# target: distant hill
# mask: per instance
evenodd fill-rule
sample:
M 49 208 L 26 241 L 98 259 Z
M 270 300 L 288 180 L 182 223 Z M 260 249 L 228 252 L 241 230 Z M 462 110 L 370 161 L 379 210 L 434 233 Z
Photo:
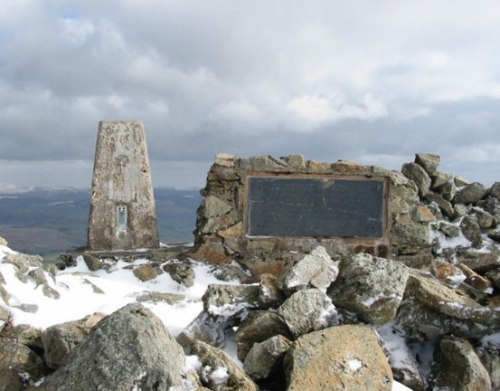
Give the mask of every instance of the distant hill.
M 48 189 L 34 188 L 17 192 L 11 188 L 0 188 L 0 235 L 7 239 L 10 247 L 19 251 L 39 254 L 47 256 L 85 245 L 89 210 L 90 190 L 70 189 Z M 155 195 L 159 229 L 161 241 L 165 243 L 184 242 L 192 242 L 196 219 L 196 211 L 201 201 L 201 197 L 198 190 L 178 190 L 167 188 L 157 188 Z

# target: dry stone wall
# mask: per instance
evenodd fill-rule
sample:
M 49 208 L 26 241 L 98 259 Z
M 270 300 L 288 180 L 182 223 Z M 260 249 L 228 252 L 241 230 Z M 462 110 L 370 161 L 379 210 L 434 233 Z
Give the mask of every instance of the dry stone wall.
M 373 166 L 362 165 L 347 161 L 339 161 L 335 163 L 323 163 L 305 159 L 301 154 L 278 158 L 270 156 L 242 158 L 226 154 L 219 154 L 209 172 L 207 178 L 206 186 L 202 191 L 204 200 L 199 208 L 195 234 L 196 240 L 191 257 L 218 264 L 227 263 L 236 260 L 257 274 L 269 272 L 279 276 L 290 268 L 296 261 L 319 245 L 325 247 L 329 254 L 351 254 L 363 252 L 385 257 L 400 258 L 410 263 L 414 263 L 425 254 L 430 254 L 428 222 L 432 215 L 419 199 L 419 189 L 416 184 L 401 173 Z M 274 177 L 305 178 L 369 180 L 375 178 L 385 181 L 384 202 L 384 222 L 385 234 L 379 238 L 337 237 L 250 237 L 247 233 L 246 209 L 248 201 L 248 178 L 256 175 Z

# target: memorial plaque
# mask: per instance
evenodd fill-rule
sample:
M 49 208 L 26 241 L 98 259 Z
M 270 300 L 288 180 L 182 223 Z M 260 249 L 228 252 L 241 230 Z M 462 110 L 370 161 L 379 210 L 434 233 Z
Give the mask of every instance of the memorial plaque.
M 247 236 L 295 237 L 343 237 L 380 238 L 384 236 L 385 228 L 385 210 L 384 179 L 344 179 L 332 178 L 274 177 L 253 176 L 248 178 L 247 209 Z

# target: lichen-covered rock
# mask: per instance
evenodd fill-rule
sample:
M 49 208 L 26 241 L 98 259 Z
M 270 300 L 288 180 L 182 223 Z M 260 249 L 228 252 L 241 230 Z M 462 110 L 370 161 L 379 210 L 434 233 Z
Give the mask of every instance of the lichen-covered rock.
M 370 327 L 354 325 L 330 327 L 330 328 L 310 333 L 297 339 L 287 354 L 285 360 L 288 387 L 288 391 L 320 390 L 345 391 L 357 390 L 362 391 L 390 391 L 392 387 L 392 372 L 376 334 Z
M 56 369 L 64 365 L 68 362 L 68 355 L 89 333 L 92 328 L 106 315 L 99 313 L 88 316 L 80 320 L 68 322 L 51 326 L 44 331 L 41 337 L 45 352 L 44 357 L 49 368 Z
M 7 240 L 5 239 L 1 236 L 0 237 L 0 246 L 7 246 L 8 244 Z
M 491 384 L 488 373 L 477 356 L 469 342 L 466 340 L 449 337 L 444 337 L 439 343 L 434 353 L 434 361 L 432 369 L 432 377 L 434 389 L 457 391 L 491 391 Z
M 358 254 L 343 259 L 340 264 L 340 271 L 339 276 L 328 292 L 334 304 L 361 315 L 364 320 L 377 325 L 381 325 L 395 318 L 397 310 L 405 292 L 406 282 L 408 278 L 408 268 L 399 262 L 376 257 L 366 254 Z
M 244 361 L 248 352 L 252 347 L 256 343 L 262 342 L 276 335 L 283 335 L 289 339 L 293 338 L 284 320 L 280 315 L 273 311 L 251 311 L 243 322 L 239 326 L 235 334 L 235 338 L 237 346 L 237 352 L 238 358 L 242 361 Z
M 295 338 L 301 335 L 333 325 L 338 324 L 337 311 L 330 298 L 321 290 L 315 288 L 297 291 L 285 301 L 278 309 L 278 314 L 283 317 L 286 324 Z
M 453 205 L 440 194 L 431 192 L 430 192 L 425 195 L 425 199 L 429 202 L 433 202 L 437 204 L 442 212 L 443 213 L 448 217 L 453 217 L 454 213 Z
M 481 229 L 479 225 L 475 216 L 467 215 L 463 219 L 460 225 L 461 230 L 465 238 L 466 238 L 471 242 L 473 247 L 478 248 L 482 246 L 482 242 Z
M 435 154 L 427 153 L 417 153 L 415 156 L 415 163 L 419 164 L 427 173 L 427 174 L 431 176 L 435 174 L 440 163 L 440 156 Z
M 286 276 L 283 284 L 285 289 L 292 292 L 298 289 L 302 289 L 308 287 L 326 290 L 337 277 L 338 273 L 338 262 L 334 262 L 324 247 L 318 246 L 309 254 L 292 267 L 290 271 Z
M 244 370 L 252 379 L 257 380 L 268 378 L 272 373 L 282 368 L 285 353 L 289 350 L 292 345 L 291 341 L 281 335 L 277 335 L 262 342 L 254 344 L 246 356 L 244 363 Z
M 11 324 L 7 324 L 4 328 L 0 329 L 0 337 L 3 338 L 13 339 L 22 344 L 28 347 L 34 351 L 43 351 L 44 347 L 41 338 L 42 332 L 41 330 L 28 325 L 23 324 L 15 326 Z
M 43 391 L 74 391 L 101 390 L 129 391 L 133 389 L 154 390 L 185 387 L 192 381 L 184 377 L 185 358 L 182 348 L 171 337 L 161 321 L 149 310 L 138 304 L 129 304 L 100 321 L 86 338 L 72 350 L 66 364 L 47 377 L 38 390 Z
M 479 207 L 474 207 L 471 211 L 476 217 L 479 226 L 483 229 L 487 229 L 493 227 L 495 220 L 494 216 L 492 215 L 488 212 Z
M 0 338 L 0 370 L 5 371 L 13 372 L 17 375 L 20 373 L 28 373 L 30 377 L 35 380 L 40 378 L 44 373 L 44 364 L 41 358 L 30 349 L 16 340 L 7 338 Z
M 492 186 L 490 190 L 491 197 L 492 196 L 496 198 L 496 199 L 500 201 L 500 182 L 495 182 Z
M 398 312 L 397 321 L 405 331 L 407 337 L 416 340 L 432 340 L 443 335 L 453 334 L 459 337 L 470 338 L 478 338 L 496 331 L 500 326 L 500 308 L 481 305 L 467 295 L 463 290 L 447 287 L 434 278 L 416 270 L 412 270 L 408 279 L 406 291 Z
M 192 287 L 194 284 L 195 273 L 192 267 L 186 264 L 178 263 L 170 263 L 163 266 L 163 270 L 169 274 L 174 281 L 187 287 Z
M 260 291 L 258 285 L 226 285 L 210 284 L 207 288 L 202 298 L 204 309 L 206 312 L 215 317 L 225 317 L 227 318 L 238 314 L 247 309 L 260 307 Z
M 500 268 L 498 269 L 491 270 L 485 273 L 485 275 L 492 283 L 495 287 L 495 288 L 500 290 Z
M 192 354 L 197 355 L 201 362 L 201 366 L 198 370 L 198 374 L 203 384 L 207 386 L 210 390 L 217 391 L 257 391 L 258 387 L 253 382 L 231 359 L 225 352 L 200 341 L 196 341 L 192 346 Z
M 453 201 L 456 203 L 461 203 L 466 205 L 469 204 L 475 204 L 479 201 L 487 194 L 487 190 L 483 184 L 477 182 L 473 182 L 460 190 L 456 194 Z
M 408 178 L 412 180 L 416 185 L 418 189 L 419 193 L 421 197 L 425 196 L 429 191 L 431 184 L 431 180 L 429 176 L 425 170 L 419 165 L 415 163 L 407 163 L 402 166 L 401 172 Z

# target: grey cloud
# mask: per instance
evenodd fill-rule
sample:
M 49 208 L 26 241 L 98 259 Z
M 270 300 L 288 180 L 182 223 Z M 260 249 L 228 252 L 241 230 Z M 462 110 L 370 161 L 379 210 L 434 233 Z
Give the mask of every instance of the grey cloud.
M 80 172 L 91 166 L 99 119 L 141 119 L 145 123 L 151 159 L 156 166 L 186 173 L 179 162 L 187 162 L 194 183 L 199 184 L 200 172 L 220 150 L 243 155 L 304 153 L 308 158 L 331 161 L 342 158 L 396 167 L 419 151 L 442 153 L 446 166 L 491 182 L 498 169 L 498 138 L 500 82 L 494 37 L 500 35 L 500 7 L 493 0 L 480 9 L 466 1 L 426 2 L 415 3 L 331 1 L 290 2 L 156 1 L 145 0 L 72 2 L 61 0 L 42 2 L 33 0 L 0 6 L 0 84 L 0 156 L 12 169 L 0 171 L 0 182 L 28 181 L 29 175 L 28 161 L 63 173 L 77 161 L 88 162 Z M 481 164 L 494 169 L 468 170 Z

